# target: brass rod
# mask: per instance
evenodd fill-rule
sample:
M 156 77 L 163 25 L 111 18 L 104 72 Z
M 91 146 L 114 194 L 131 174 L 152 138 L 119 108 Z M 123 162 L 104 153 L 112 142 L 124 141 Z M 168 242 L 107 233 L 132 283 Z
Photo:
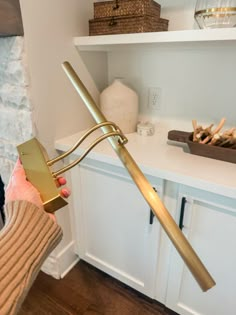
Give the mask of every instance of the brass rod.
M 91 133 L 100 128 L 107 125 L 112 126 L 113 130 L 117 130 L 119 128 L 112 122 L 107 121 L 102 123 L 101 123 L 94 126 L 85 133 L 76 143 L 72 148 L 59 156 L 55 158 L 48 161 L 47 160 L 47 165 L 50 166 L 51 166 L 60 160 L 61 160 L 68 156 L 75 151 L 78 147 Z M 58 173 L 57 175 L 59 175 Z
M 206 291 L 215 285 L 215 282 L 189 243 L 179 228 L 150 184 L 140 169 L 123 144 L 118 142 L 115 136 L 107 139 L 108 140 L 124 165 L 145 199 L 155 214 L 163 228 L 188 267 L 193 276 L 196 280 L 203 291 Z M 77 75 L 72 67 L 68 62 L 64 62 L 62 66 L 69 79 L 90 112 L 97 124 L 106 121 L 106 118 L 100 110 L 82 82 Z M 102 127 L 104 133 L 107 132 L 111 132 L 111 127 L 107 126 Z
M 55 177 L 55 178 L 61 174 L 69 170 L 81 162 L 96 145 L 105 139 L 111 137 L 119 137 L 122 142 L 124 139 L 120 133 L 119 131 L 114 131 L 112 132 L 106 133 L 101 136 L 94 141 L 79 158 L 72 162 L 68 165 L 59 170 L 52 173 L 53 177 Z M 102 125 L 104 125 L 103 123 Z M 109 125 L 111 125 L 110 123 Z

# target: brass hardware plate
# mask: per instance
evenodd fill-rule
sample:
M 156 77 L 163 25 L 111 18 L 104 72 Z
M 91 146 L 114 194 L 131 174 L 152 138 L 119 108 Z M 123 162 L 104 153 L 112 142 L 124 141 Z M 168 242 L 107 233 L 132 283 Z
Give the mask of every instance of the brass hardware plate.
M 52 172 L 47 164 L 48 156 L 44 148 L 36 138 L 34 138 L 26 142 L 17 146 L 18 153 L 24 168 L 28 180 L 36 187 L 40 194 L 44 207 L 47 212 L 53 212 L 61 208 L 67 204 L 66 200 L 60 195 L 58 188 L 57 180 L 53 176 Z

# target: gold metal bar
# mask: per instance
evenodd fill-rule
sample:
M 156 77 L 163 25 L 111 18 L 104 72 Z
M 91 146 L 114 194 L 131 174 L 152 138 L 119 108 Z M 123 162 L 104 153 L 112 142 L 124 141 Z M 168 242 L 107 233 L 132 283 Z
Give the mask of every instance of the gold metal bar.
M 57 162 L 63 159 L 68 156 L 76 150 L 79 146 L 91 133 L 100 128 L 103 126 L 104 126 L 108 125 L 112 127 L 114 131 L 117 130 L 119 130 L 117 126 L 112 122 L 107 121 L 96 125 L 87 131 L 77 142 L 71 149 L 57 157 L 48 161 L 47 160 L 47 165 L 50 166 L 51 166 Z
M 69 170 L 81 162 L 94 147 L 99 143 L 105 139 L 111 137 L 119 137 L 121 141 L 125 141 L 124 140 L 123 136 L 121 139 L 121 136 L 119 132 L 117 131 L 112 131 L 114 132 L 109 132 L 101 136 L 95 140 L 81 156 L 77 159 L 68 165 L 61 169 L 57 171 L 52 173 L 53 177 L 55 178 L 61 174 Z M 59 157 L 61 157 L 60 155 Z
M 124 165 L 145 199 L 155 214 L 168 236 L 188 267 L 190 271 L 203 291 L 206 291 L 215 285 L 215 282 L 189 243 L 179 228 L 150 184 L 136 163 L 123 144 L 118 141 L 114 136 L 108 139 L 108 140 Z M 106 119 L 94 101 L 84 85 L 77 75 L 72 67 L 68 62 L 64 62 L 62 66 L 65 72 L 78 93 L 93 117 L 95 121 L 99 124 L 106 121 Z M 110 132 L 112 131 L 110 126 L 104 126 L 102 129 L 104 133 Z

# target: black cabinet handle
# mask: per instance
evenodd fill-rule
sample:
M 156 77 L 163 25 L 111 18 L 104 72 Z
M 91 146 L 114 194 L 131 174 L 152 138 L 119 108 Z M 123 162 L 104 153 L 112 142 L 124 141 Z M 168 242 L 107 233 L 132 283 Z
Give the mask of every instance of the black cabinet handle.
M 153 213 L 152 209 L 150 209 L 149 224 L 152 225 L 154 221 L 155 214 Z M 153 189 L 156 193 L 157 191 L 155 187 L 154 186 Z
M 179 222 L 179 228 L 182 230 L 184 226 L 183 224 L 184 218 L 185 206 L 187 199 L 186 201 L 186 197 L 183 197 L 181 203 L 180 217 Z
M 150 208 L 150 215 L 149 220 L 149 224 L 152 225 L 154 220 L 155 215 L 154 214 L 152 210 Z

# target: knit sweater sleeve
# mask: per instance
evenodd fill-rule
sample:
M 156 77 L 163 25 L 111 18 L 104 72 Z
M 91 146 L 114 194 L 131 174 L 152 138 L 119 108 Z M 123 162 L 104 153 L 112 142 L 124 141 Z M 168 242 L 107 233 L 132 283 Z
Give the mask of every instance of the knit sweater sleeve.
M 62 238 L 62 232 L 60 227 L 48 215 L 44 210 L 26 201 L 14 201 L 8 203 L 5 208 L 6 216 L 6 223 L 4 227 L 0 232 L 0 315 L 11 315 L 16 314 L 28 292 L 40 269 L 44 261 L 52 250 L 53 250 Z

